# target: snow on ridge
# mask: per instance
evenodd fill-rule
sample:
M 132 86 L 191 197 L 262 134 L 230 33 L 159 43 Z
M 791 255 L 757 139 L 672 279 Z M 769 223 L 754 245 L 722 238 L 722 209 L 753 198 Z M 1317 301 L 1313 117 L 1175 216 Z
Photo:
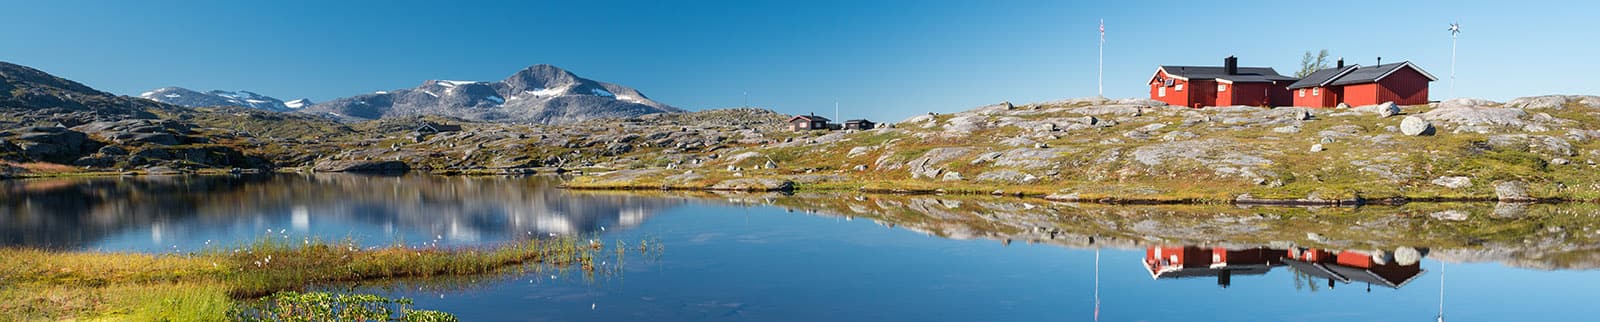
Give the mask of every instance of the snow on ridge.
M 477 81 L 471 81 L 449 80 L 440 80 L 435 83 L 445 87 L 453 87 L 478 83 L 481 83 Z
M 156 94 L 156 93 L 152 91 L 153 92 L 145 92 L 140 94 L 141 97 L 147 97 L 145 98 L 152 97 Z
M 490 96 L 485 98 L 488 100 L 493 101 L 497 103 L 498 104 L 504 104 L 506 100 L 498 96 Z
M 545 97 L 556 96 L 564 92 L 565 92 L 565 88 L 540 88 L 533 90 L 525 90 L 524 93 L 530 94 L 539 97 Z
M 291 108 L 301 108 L 307 105 L 308 101 L 304 99 L 298 99 L 283 103 L 285 106 Z
M 165 94 L 164 97 L 171 98 L 175 98 L 182 97 L 182 95 L 176 94 Z
M 598 96 L 611 97 L 615 97 L 615 94 L 612 93 L 602 88 L 595 88 L 591 89 L 591 91 L 594 95 Z
M 376 91 L 373 93 L 378 94 L 388 94 L 388 92 L 387 91 L 383 91 L 379 90 L 381 91 Z

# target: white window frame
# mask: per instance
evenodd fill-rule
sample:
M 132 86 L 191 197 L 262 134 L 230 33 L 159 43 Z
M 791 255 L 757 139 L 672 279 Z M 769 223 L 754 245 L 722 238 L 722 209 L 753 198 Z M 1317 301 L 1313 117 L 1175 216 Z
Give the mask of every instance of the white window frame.
M 1302 88 L 1298 90 L 1299 97 L 1305 97 L 1306 95 L 1306 90 Z
M 1312 91 L 1312 95 L 1315 96 L 1320 96 L 1320 88 L 1313 88 Z
M 1227 87 L 1227 85 L 1225 84 L 1218 84 L 1217 87 L 1217 91 L 1220 92 L 1226 91 Z
M 1175 90 L 1178 91 L 1183 91 L 1184 85 L 1185 84 L 1180 83 L 1175 85 Z
M 1158 97 L 1166 97 L 1167 93 L 1166 92 L 1166 87 L 1162 86 L 1158 87 Z

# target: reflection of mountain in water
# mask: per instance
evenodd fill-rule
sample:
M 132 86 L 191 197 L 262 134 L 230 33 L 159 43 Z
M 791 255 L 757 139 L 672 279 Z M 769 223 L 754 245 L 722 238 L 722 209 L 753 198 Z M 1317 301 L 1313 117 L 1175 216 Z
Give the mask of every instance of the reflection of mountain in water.
M 642 223 L 649 215 L 682 202 L 673 200 L 625 195 L 570 195 L 555 187 L 560 179 L 549 177 L 503 178 L 499 177 L 373 176 L 341 175 L 266 175 L 262 176 L 192 176 L 0 181 L 0 243 L 58 248 L 83 247 L 120 231 L 149 229 L 154 238 L 180 238 L 193 230 L 255 231 L 236 228 L 264 222 L 285 222 L 284 229 L 318 229 L 318 223 L 341 223 L 436 233 L 445 239 L 468 242 L 553 234 L 577 234 L 607 228 L 628 228 Z
M 1263 275 L 1272 269 L 1286 266 L 1295 271 L 1297 279 L 1308 278 L 1312 284 L 1319 280 L 1325 280 L 1329 288 L 1335 287 L 1336 283 L 1359 283 L 1397 289 L 1407 284 L 1423 272 L 1420 266 L 1421 252 L 1411 248 L 1399 248 L 1395 252 L 1342 250 L 1336 251 L 1312 248 L 1274 249 L 1267 247 L 1235 249 L 1216 247 L 1185 246 L 1181 247 L 1161 246 L 1147 247 L 1143 264 L 1153 279 L 1196 278 L 1214 278 L 1219 286 L 1226 288 L 1231 285 L 1233 275 Z
M 683 192 L 662 192 L 657 195 L 694 198 L 741 205 L 770 205 L 816 213 L 874 220 L 882 225 L 921 232 L 933 236 L 957 239 L 985 238 L 1008 243 L 1015 241 L 1054 244 L 1078 248 L 1111 248 L 1134 249 L 1164 245 L 1202 245 L 1240 249 L 1263 247 L 1290 249 L 1295 247 L 1366 252 L 1375 249 L 1395 249 L 1405 246 L 1432 249 L 1429 257 L 1445 261 L 1492 261 L 1520 267 L 1544 269 L 1600 269 L 1600 219 L 1600 204 L 1554 204 L 1414 203 L 1398 206 L 1347 208 L 1240 207 L 1220 205 L 1115 205 L 1062 203 L 1043 200 L 990 196 L 837 194 L 830 193 L 764 194 L 722 194 Z

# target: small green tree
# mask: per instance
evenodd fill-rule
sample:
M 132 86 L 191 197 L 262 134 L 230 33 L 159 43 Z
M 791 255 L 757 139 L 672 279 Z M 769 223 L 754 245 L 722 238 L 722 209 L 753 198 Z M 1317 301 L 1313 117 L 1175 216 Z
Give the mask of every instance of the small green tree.
M 1321 69 L 1328 68 L 1327 58 L 1329 57 L 1329 53 L 1327 49 L 1322 49 L 1315 55 L 1310 51 L 1305 52 L 1300 65 L 1300 69 L 1296 72 L 1295 76 L 1302 78 L 1308 76 L 1314 72 Z

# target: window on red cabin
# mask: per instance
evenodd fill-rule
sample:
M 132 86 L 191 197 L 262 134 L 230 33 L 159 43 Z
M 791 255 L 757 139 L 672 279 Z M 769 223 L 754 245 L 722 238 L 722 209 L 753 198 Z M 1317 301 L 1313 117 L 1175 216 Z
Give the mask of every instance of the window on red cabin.
M 1224 84 L 1218 84 L 1217 87 L 1217 91 L 1219 92 L 1226 91 L 1227 86 Z
M 1178 91 L 1182 91 L 1184 87 L 1184 84 L 1176 84 L 1175 86 L 1175 90 Z
M 1313 88 L 1312 91 L 1312 95 L 1315 96 L 1319 96 L 1320 94 L 1320 88 Z
M 1158 90 L 1158 97 L 1165 97 L 1166 95 L 1166 87 L 1159 87 Z
M 1298 92 L 1299 97 L 1305 97 L 1306 95 L 1306 90 L 1304 89 L 1299 89 Z

